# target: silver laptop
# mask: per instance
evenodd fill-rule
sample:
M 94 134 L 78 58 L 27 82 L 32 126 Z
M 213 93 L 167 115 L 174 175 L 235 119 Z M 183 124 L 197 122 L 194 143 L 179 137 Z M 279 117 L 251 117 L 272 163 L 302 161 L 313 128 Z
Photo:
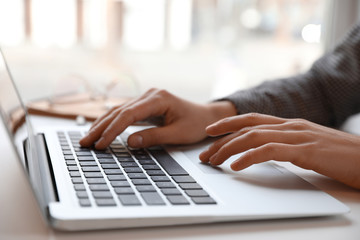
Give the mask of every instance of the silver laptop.
M 108 149 L 101 151 L 79 147 L 78 141 L 86 133 L 87 127 L 62 127 L 56 126 L 35 131 L 30 122 L 19 93 L 11 77 L 2 53 L 0 51 L 0 93 L 1 115 L 19 159 L 22 163 L 42 212 L 50 226 L 64 230 L 85 230 L 157 226 L 232 221 L 321 216 L 341 214 L 348 212 L 348 207 L 273 162 L 258 164 L 240 172 L 230 171 L 229 162 L 216 168 L 200 163 L 197 155 L 207 146 L 207 142 L 185 147 L 157 147 L 146 149 L 129 149 L 126 145 L 126 138 L 132 132 L 139 130 L 140 126 L 131 126 L 113 142 Z

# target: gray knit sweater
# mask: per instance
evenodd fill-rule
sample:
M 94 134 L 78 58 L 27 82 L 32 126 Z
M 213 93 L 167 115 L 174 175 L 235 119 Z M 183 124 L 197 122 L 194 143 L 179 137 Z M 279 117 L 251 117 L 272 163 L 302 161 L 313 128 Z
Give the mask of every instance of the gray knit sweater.
M 234 103 L 237 109 L 238 114 L 253 112 L 261 113 L 288 118 L 303 118 L 322 125 L 333 127 L 339 127 L 346 119 L 350 115 L 360 112 L 360 23 L 352 29 L 341 43 L 332 51 L 315 62 L 309 71 L 303 74 L 288 78 L 265 82 L 258 86 L 250 89 L 238 91 L 220 100 L 228 100 Z

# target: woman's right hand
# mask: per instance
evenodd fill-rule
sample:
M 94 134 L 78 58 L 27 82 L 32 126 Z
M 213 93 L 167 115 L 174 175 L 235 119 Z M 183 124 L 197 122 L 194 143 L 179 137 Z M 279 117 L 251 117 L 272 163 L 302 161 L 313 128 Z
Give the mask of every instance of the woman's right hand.
M 104 149 L 120 134 L 129 126 L 133 123 L 155 117 L 163 117 L 164 120 L 163 125 L 137 132 L 129 136 L 128 143 L 129 147 L 140 148 L 149 147 L 154 145 L 167 144 L 188 144 L 197 142 L 204 139 L 207 135 L 205 130 L 207 126 L 223 118 L 236 115 L 236 110 L 233 104 L 227 101 L 222 101 L 205 104 L 198 104 L 180 98 L 170 93 L 165 90 L 151 89 L 138 98 L 121 105 L 115 107 L 94 122 L 87 135 L 80 140 L 80 144 L 86 148 L 94 144 L 97 149 Z

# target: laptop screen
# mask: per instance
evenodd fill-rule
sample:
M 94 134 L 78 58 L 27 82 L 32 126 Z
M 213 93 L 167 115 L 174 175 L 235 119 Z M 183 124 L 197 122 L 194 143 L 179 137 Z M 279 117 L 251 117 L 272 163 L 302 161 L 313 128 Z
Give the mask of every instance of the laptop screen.
M 9 135 L 11 141 L 24 168 L 27 173 L 36 197 L 41 205 L 43 205 L 43 196 L 44 194 L 41 186 L 44 181 L 43 176 L 39 162 L 38 153 L 35 138 L 30 121 L 27 120 L 28 118 L 26 109 L 21 99 L 20 95 L 12 78 L 1 49 L 0 50 L 0 115 Z
M 21 142 L 28 137 L 28 130 L 25 123 L 26 110 L 19 96 L 18 90 L 16 88 L 12 79 L 3 55 L 2 51 L 0 51 L 0 110 L 3 121 L 8 131 L 10 137 L 15 146 L 20 157 L 23 157 L 23 150 Z

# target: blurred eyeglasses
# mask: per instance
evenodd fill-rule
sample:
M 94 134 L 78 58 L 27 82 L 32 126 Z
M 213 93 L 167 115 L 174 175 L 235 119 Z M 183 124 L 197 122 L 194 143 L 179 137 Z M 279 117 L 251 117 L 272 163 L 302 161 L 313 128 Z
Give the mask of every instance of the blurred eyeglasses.
M 50 105 L 57 105 L 76 104 L 88 102 L 103 102 L 103 108 L 109 109 L 114 106 L 114 100 L 121 98 L 122 99 L 132 98 L 139 95 L 140 91 L 138 82 L 134 76 L 130 74 L 123 74 L 117 77 L 115 77 L 107 81 L 92 83 L 84 77 L 78 74 L 70 74 L 59 79 L 55 84 L 52 95 L 48 98 Z

